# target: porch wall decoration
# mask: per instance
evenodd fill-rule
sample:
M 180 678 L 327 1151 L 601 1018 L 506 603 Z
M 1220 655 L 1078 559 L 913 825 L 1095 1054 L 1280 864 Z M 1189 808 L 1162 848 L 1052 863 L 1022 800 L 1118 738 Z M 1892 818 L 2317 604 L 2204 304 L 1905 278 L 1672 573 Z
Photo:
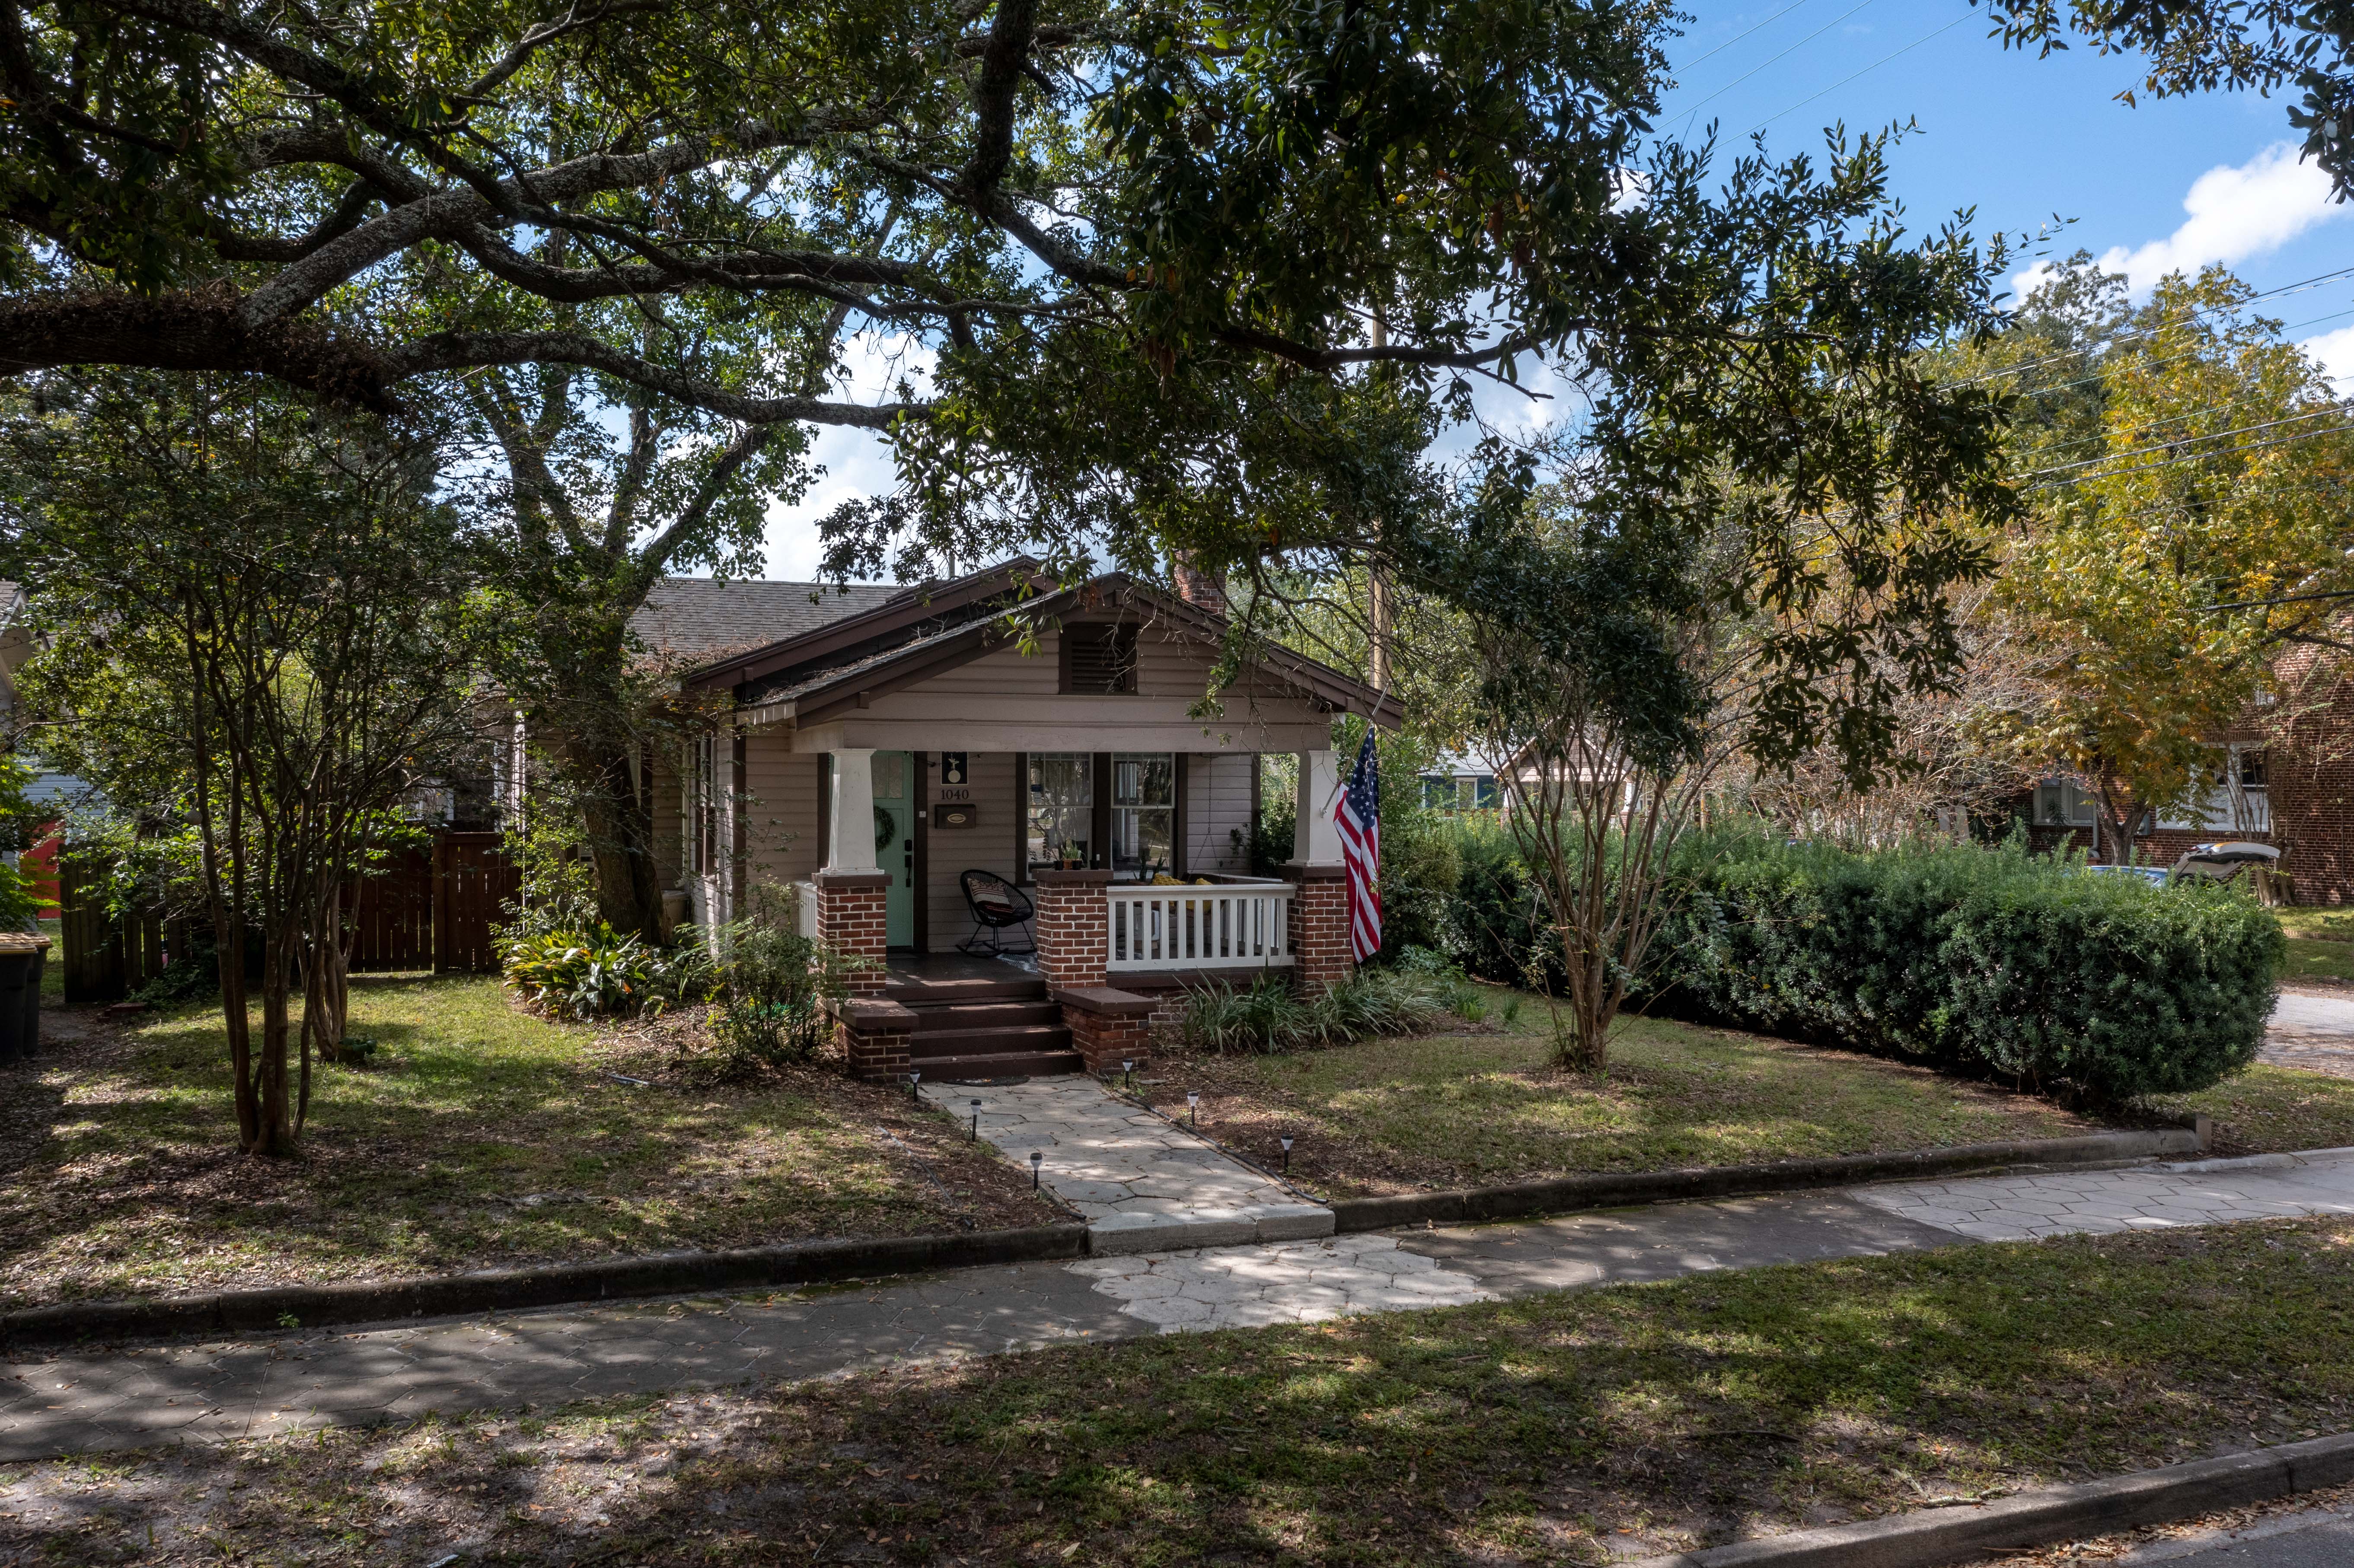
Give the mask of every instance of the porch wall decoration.
M 943 829 L 951 830 L 974 828 L 978 822 L 978 809 L 971 804 L 959 803 L 938 803 L 933 810 L 932 827 L 937 830 Z

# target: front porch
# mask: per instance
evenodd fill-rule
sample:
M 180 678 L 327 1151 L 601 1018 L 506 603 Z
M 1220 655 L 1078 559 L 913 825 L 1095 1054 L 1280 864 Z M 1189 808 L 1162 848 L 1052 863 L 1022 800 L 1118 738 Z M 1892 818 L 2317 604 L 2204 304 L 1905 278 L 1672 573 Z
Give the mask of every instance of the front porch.
M 877 862 L 872 749 L 843 747 L 828 753 L 829 862 L 803 888 L 810 934 L 837 951 L 868 960 L 850 980 L 855 995 L 840 1010 L 841 1039 L 850 1068 L 861 1077 L 989 1079 L 1082 1071 L 1101 1075 L 1149 1059 L 1152 1025 L 1172 1018 L 1187 985 L 1250 982 L 1265 971 L 1287 972 L 1302 988 L 1328 988 L 1352 969 L 1338 832 L 1330 814 L 1339 779 L 1331 750 L 1299 753 L 1294 859 L 1280 880 L 1218 871 L 1186 879 L 1165 872 L 1145 880 L 1115 865 L 1036 864 L 1040 845 L 1062 859 L 1053 831 L 1069 803 L 1048 798 L 1035 773 L 1023 858 L 1028 885 L 1014 890 L 1032 904 L 1027 953 L 1000 958 L 910 950 L 895 943 L 889 900 L 900 879 Z

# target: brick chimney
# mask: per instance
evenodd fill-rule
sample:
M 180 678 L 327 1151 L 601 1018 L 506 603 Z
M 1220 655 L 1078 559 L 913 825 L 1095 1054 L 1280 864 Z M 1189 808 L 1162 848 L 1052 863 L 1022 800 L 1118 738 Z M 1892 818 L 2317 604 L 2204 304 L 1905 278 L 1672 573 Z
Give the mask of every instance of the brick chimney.
M 1198 568 L 1188 556 L 1179 552 L 1172 556 L 1172 571 L 1178 595 L 1186 602 L 1214 614 L 1225 616 L 1229 607 L 1223 576 Z

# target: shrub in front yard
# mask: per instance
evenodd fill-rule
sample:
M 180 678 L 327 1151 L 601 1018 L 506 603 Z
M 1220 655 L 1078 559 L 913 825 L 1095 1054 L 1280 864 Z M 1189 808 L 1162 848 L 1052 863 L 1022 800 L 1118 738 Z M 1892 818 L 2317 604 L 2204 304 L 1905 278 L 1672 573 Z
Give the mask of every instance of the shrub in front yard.
M 709 994 L 715 983 L 707 954 L 691 938 L 669 948 L 657 948 L 599 924 L 586 928 L 521 932 L 509 936 L 502 969 L 506 982 L 530 1001 L 562 1018 L 578 1019 L 636 1014 L 683 999 L 698 1000 Z
M 710 1017 L 710 1033 L 718 1046 L 722 1074 L 747 1072 L 813 1054 L 826 1034 L 825 1004 L 848 994 L 847 975 L 872 961 L 850 958 L 799 933 L 797 893 L 780 885 L 761 882 L 750 889 L 748 916 L 713 928 L 712 942 L 718 954 L 716 973 L 727 995 Z
M 1242 991 L 1218 983 L 1191 991 L 1174 1028 L 1180 1043 L 1193 1049 L 1221 1053 L 1272 1053 L 1323 1044 L 1343 1044 L 1377 1035 L 1412 1033 L 1433 1029 L 1449 1014 L 1440 986 L 1431 976 L 1394 969 L 1367 969 L 1312 997 L 1299 997 L 1283 973 L 1267 970 Z
M 2095 1104 L 2206 1088 L 2254 1060 L 2286 953 L 2276 920 L 2238 888 L 2194 884 L 2162 888 L 2137 878 L 2087 874 L 2073 863 L 2030 855 L 2021 847 L 1925 846 L 1864 853 L 1749 840 L 1689 868 L 1661 937 L 1662 966 L 1674 991 L 1721 1018 L 1766 1032 L 1819 1039 L 1865 1052 L 1914 1055 L 1952 1069 L 1992 1072 L 2031 1086 L 2071 1088 Z

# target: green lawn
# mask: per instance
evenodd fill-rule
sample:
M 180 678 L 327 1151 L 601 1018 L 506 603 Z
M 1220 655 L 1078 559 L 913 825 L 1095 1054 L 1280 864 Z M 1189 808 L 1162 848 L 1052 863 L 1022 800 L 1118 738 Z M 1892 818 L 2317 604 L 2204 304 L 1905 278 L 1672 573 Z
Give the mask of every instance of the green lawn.
M 1564 1172 L 1713 1165 L 2080 1134 L 2093 1126 L 2043 1099 L 1893 1062 L 1667 1021 L 1630 1020 L 1615 1041 L 1609 1074 L 1597 1080 L 1549 1068 L 1542 1005 L 1523 1007 L 1518 1031 L 1387 1040 L 1279 1056 L 1181 1056 L 1157 1064 L 1149 1094 L 1182 1113 L 1184 1090 L 1201 1090 L 1204 1131 L 1272 1164 L 1281 1162 L 1280 1136 L 1295 1136 L 1290 1170 L 1301 1184 L 1339 1196 L 1490 1183 Z
M 2219 1086 L 2196 1095 L 2165 1097 L 2157 1102 L 2158 1108 L 2171 1113 L 2202 1112 L 2216 1120 L 2215 1152 L 2227 1155 L 2354 1147 L 2354 1079 L 2259 1063 Z
M 2288 939 L 2289 962 L 2285 979 L 2317 979 L 2354 982 L 2354 908 L 2285 906 L 2274 911 Z
M 489 978 L 362 977 L 354 982 L 352 1031 L 381 1043 L 368 1069 L 318 1068 L 303 1159 L 280 1163 L 237 1155 L 225 1041 L 216 1009 L 190 1008 L 53 1054 L 0 1077 L 0 1304 L 482 1267 L 513 1263 L 822 1236 L 889 1234 L 1044 1223 L 1056 1217 L 1012 1167 L 958 1139 L 949 1120 L 885 1089 L 850 1083 L 824 1065 L 779 1072 L 748 1084 L 696 1085 L 662 1029 L 609 1036 L 522 1013 Z M 614 1074 L 655 1081 L 632 1087 Z
M 1137 1564 L 1529 1563 L 1585 1564 L 2143 1467 L 2347 1428 L 2354 1417 L 2354 1221 L 2336 1219 L 2009 1245 L 1773 1268 L 1440 1311 L 1076 1347 L 787 1388 L 694 1393 L 0 1469 L 0 1552 L 38 1547 L 41 1564 L 430 1562 L 463 1545 L 468 1562 L 685 1564 L 798 1562 Z

